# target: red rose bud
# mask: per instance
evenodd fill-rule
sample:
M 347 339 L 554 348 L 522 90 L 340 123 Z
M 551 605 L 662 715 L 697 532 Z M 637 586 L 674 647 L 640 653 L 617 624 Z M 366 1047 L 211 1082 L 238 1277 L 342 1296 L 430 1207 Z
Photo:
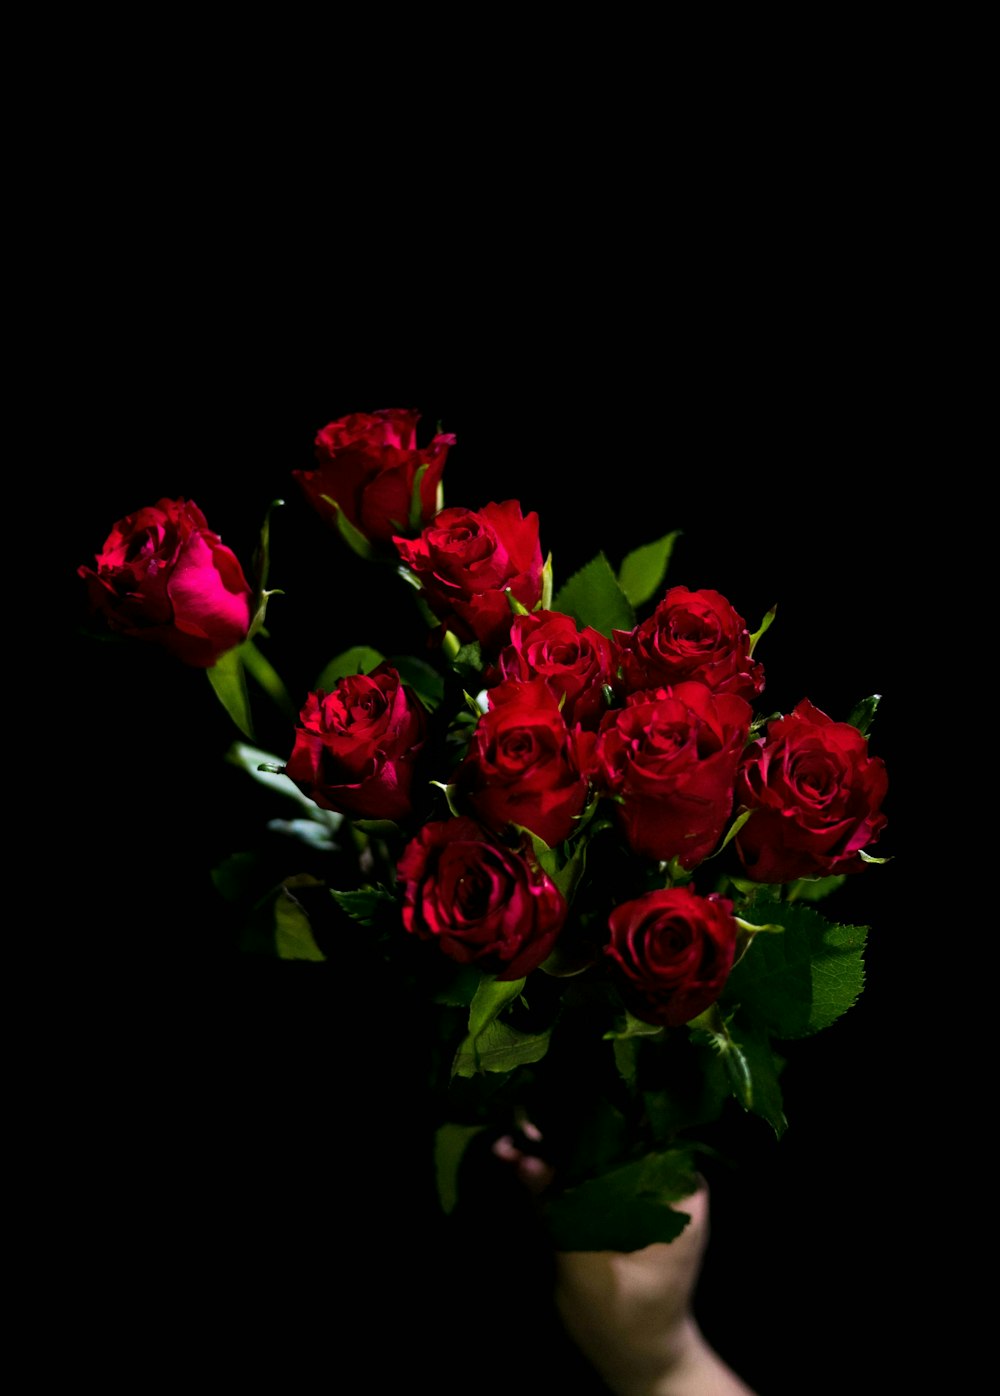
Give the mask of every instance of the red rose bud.
M 436 941 L 445 956 L 462 965 L 472 964 L 504 981 L 524 977 L 548 958 L 568 912 L 561 894 L 534 859 L 528 839 L 513 849 L 493 840 L 473 819 L 463 817 L 426 824 L 406 848 L 396 870 L 403 897 L 402 921 L 406 930 L 424 940 Z
M 512 621 L 509 644 L 498 657 L 494 682 L 510 679 L 525 681 L 535 677 L 541 677 L 557 697 L 562 699 L 562 713 L 568 725 L 579 724 L 588 729 L 595 729 L 609 709 L 603 689 L 616 685 L 617 656 L 611 641 L 591 627 L 579 628 L 573 617 L 552 611 L 537 611 L 531 614 L 515 616 Z
M 321 807 L 359 818 L 400 819 L 411 813 L 410 791 L 415 763 L 424 745 L 428 713 L 414 693 L 401 682 L 398 671 L 383 662 L 368 675 L 360 674 L 341 678 L 330 693 L 319 691 L 310 693 L 302 710 L 294 747 L 284 771 L 300 790 Z
M 596 778 L 604 792 L 619 799 L 615 814 L 631 849 L 651 859 L 667 861 L 676 856 L 684 868 L 692 868 L 715 849 L 733 809 L 733 793 L 739 759 L 752 719 L 752 708 L 741 698 L 726 694 L 717 695 L 698 681 L 631 695 L 623 708 L 609 712 L 601 725 L 595 757 Z
M 479 719 L 468 753 L 454 777 L 456 798 L 467 805 L 481 822 L 498 834 L 513 824 L 528 829 L 552 848 L 573 833 L 575 820 L 585 807 L 589 791 L 589 767 L 595 736 L 568 726 L 560 710 L 559 701 L 543 679 L 535 679 L 522 683 L 511 680 L 488 691 L 490 709 Z
M 623 680 L 628 693 L 695 679 L 717 692 L 730 693 L 751 701 L 764 690 L 764 670 L 750 655 L 750 636 L 744 620 L 721 594 L 712 590 L 691 591 L 680 585 L 669 589 L 650 617 L 631 632 L 614 631 L 614 638 L 621 652 Z
M 416 447 L 417 412 L 397 409 L 365 414 L 353 414 L 328 424 L 315 436 L 316 469 L 292 471 L 311 504 L 327 520 L 335 523 L 338 510 L 326 501 L 333 499 L 351 525 L 370 541 L 388 544 L 396 534 L 410 534 L 414 487 L 420 470 L 418 527 L 423 527 L 437 512 L 439 490 L 449 448 L 456 443 L 453 434 L 437 434 L 426 448 Z
M 183 662 L 202 669 L 212 666 L 223 653 L 244 641 L 251 623 L 252 592 L 236 556 L 210 528 L 195 502 L 162 498 L 155 505 L 141 509 L 117 521 L 96 558 L 96 571 L 82 565 L 77 572 L 87 583 L 91 605 L 114 631 L 160 645 Z
M 651 892 L 616 907 L 609 917 L 611 939 L 605 947 L 615 982 L 630 1013 L 644 1021 L 668 1027 L 679 1027 L 703 1013 L 720 996 L 733 965 L 738 930 L 730 900 L 712 893 L 702 898 L 687 886 Z
M 765 736 L 748 747 L 741 764 L 736 790 L 737 806 L 754 811 L 733 841 L 748 876 L 757 882 L 782 883 L 796 879 L 856 872 L 864 865 L 859 852 L 876 842 L 888 819 L 879 811 L 889 785 L 883 761 L 868 755 L 867 739 L 853 725 L 833 720 L 805 699 L 790 714 L 769 723 Z
M 518 501 L 488 504 L 478 511 L 456 508 L 443 509 L 415 541 L 399 537 L 393 539 L 401 557 L 420 583 L 425 600 L 438 619 L 464 643 L 479 641 L 486 653 L 494 654 L 509 640 L 513 615 L 507 591 L 529 612 L 541 602 L 544 564 L 539 541 L 539 521 L 536 512 L 523 516 Z

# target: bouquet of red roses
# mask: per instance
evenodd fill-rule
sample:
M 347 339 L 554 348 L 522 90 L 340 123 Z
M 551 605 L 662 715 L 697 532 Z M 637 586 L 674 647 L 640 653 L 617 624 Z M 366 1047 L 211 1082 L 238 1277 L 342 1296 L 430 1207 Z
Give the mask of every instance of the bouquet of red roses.
M 559 1157 L 541 1206 L 559 1248 L 628 1250 L 677 1235 L 687 1219 L 675 1206 L 695 1189 L 699 1133 L 733 1103 L 784 1132 L 781 1044 L 825 1030 L 854 1004 L 862 989 L 866 927 L 841 924 L 817 909 L 847 879 L 884 860 L 872 852 L 885 825 L 886 767 L 867 747 L 877 694 L 838 718 L 804 698 L 788 713 L 765 711 L 764 641 L 774 610 L 752 630 L 726 595 L 665 582 L 677 532 L 643 540 L 614 569 L 603 552 L 568 578 L 555 578 L 538 516 L 515 499 L 445 506 L 444 473 L 454 437 L 440 432 L 418 447 L 416 411 L 392 410 L 346 416 L 317 433 L 315 469 L 294 472 L 305 497 L 364 567 L 397 573 L 401 599 L 412 601 L 417 643 L 409 654 L 362 646 L 317 656 L 311 691 L 290 695 L 267 654 L 271 505 L 247 571 L 191 500 L 164 498 L 117 521 L 92 567 L 80 567 L 94 609 L 118 635 L 162 646 L 185 665 L 203 668 L 238 730 L 228 757 L 297 812 L 283 824 L 303 858 L 265 890 L 247 897 L 243 866 L 217 869 L 218 891 L 246 909 L 241 934 L 248 949 L 321 963 L 344 935 L 360 938 L 379 979 L 422 1010 L 428 1028 L 420 1043 L 441 1210 L 454 1208 L 464 1151 L 481 1131 L 532 1121 Z M 286 750 L 258 747 L 253 713 L 262 696 L 287 718 Z

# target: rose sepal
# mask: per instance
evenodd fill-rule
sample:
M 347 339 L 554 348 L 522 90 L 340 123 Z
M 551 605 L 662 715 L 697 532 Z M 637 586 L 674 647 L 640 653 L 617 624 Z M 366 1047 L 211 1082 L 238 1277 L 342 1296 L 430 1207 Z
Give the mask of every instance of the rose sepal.
M 270 544 L 269 540 L 271 515 L 274 509 L 284 506 L 284 499 L 273 499 L 266 511 L 253 557 L 255 576 L 255 584 L 252 605 L 252 618 L 246 639 L 251 641 L 263 628 L 268 601 L 271 596 L 285 594 L 279 589 L 266 589 L 270 566 Z
M 347 517 L 343 509 L 334 498 L 324 494 L 320 498 L 333 509 L 337 529 L 344 542 L 362 559 L 369 562 L 377 561 L 377 553 L 367 538 Z
M 855 727 L 862 735 L 867 736 L 871 727 L 881 699 L 881 694 L 874 694 L 861 700 L 856 704 L 847 720 L 850 725 Z
M 777 606 L 774 604 L 764 616 L 758 629 L 750 635 L 749 642 L 749 653 L 752 658 L 757 644 L 773 623 L 776 616 Z

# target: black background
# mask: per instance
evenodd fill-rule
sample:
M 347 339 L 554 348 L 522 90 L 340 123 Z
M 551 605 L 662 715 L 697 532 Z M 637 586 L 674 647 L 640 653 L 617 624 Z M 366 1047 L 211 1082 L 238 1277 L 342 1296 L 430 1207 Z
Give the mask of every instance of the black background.
M 285 1361 L 326 1322 L 329 1284 L 337 1274 L 360 1308 L 380 1295 L 394 1250 L 344 1261 L 344 1237 L 366 1217 L 364 1183 L 392 1172 L 380 1133 L 374 1171 L 367 1123 L 348 1112 L 375 1083 L 366 1041 L 338 1038 L 329 974 L 318 991 L 312 967 L 244 964 L 210 905 L 207 869 L 251 837 L 260 810 L 222 757 L 234 734 L 205 677 L 144 646 L 111 644 L 93 634 L 75 567 L 91 562 L 115 519 L 164 495 L 192 497 L 246 566 L 269 501 L 284 498 L 272 521 L 271 655 L 294 694 L 331 655 L 353 643 L 407 646 L 414 632 L 410 596 L 390 579 L 378 584 L 309 511 L 289 472 L 310 466 L 315 431 L 344 413 L 407 406 L 421 411 L 421 442 L 439 425 L 458 437 L 445 470 L 446 503 L 472 506 L 513 497 L 537 513 L 558 584 L 602 548 L 616 565 L 629 548 L 681 528 L 668 580 L 723 591 L 754 629 L 772 604 L 778 617 L 757 651 L 767 670 L 767 708 L 786 710 L 804 696 L 838 719 L 862 696 L 882 694 L 870 746 L 889 766 L 888 824 L 878 851 L 894 860 L 854 878 L 835 900 L 841 918 L 870 925 L 866 988 L 857 1006 L 832 1029 L 790 1049 L 785 1084 L 789 1131 L 779 1144 L 755 1118 L 736 1121 L 742 1165 L 713 1174 L 714 1233 L 698 1300 L 702 1324 L 719 1349 L 763 1396 L 841 1389 L 865 1352 L 886 1351 L 897 1341 L 882 1295 L 903 1284 L 912 1102 L 900 1032 L 914 993 L 903 890 L 916 858 L 908 793 L 912 760 L 906 707 L 913 556 L 898 507 L 900 458 L 911 450 L 919 404 L 904 374 L 887 370 L 882 336 L 852 332 L 832 293 L 811 335 L 789 310 L 785 334 L 707 333 L 652 354 L 549 318 L 524 325 L 502 355 L 483 333 L 455 342 L 391 322 L 360 337 L 329 306 L 327 324 L 305 336 L 280 321 L 265 334 L 237 299 L 202 312 L 175 353 L 149 330 L 184 318 L 165 294 L 153 318 L 118 312 L 119 347 L 96 365 L 69 357 L 51 395 L 45 434 L 74 465 L 57 568 L 65 575 L 70 713 L 76 751 L 70 869 L 50 892 L 74 1044 L 60 1081 L 60 1138 L 74 1156 L 79 1205 L 70 1224 L 81 1257 L 101 1243 L 139 1283 L 182 1243 L 189 1285 L 182 1296 L 159 1285 L 144 1322 L 168 1325 L 178 1341 L 218 1329 L 215 1305 L 236 1300 L 240 1315 L 226 1361 L 252 1363 L 265 1331 L 284 1341 Z M 288 749 L 288 731 L 259 705 L 262 745 Z M 398 1101 L 401 1132 L 413 1126 L 412 1102 Z M 392 1304 L 381 1297 L 380 1322 L 394 1322 Z M 104 1222 L 85 1206 L 95 1188 Z

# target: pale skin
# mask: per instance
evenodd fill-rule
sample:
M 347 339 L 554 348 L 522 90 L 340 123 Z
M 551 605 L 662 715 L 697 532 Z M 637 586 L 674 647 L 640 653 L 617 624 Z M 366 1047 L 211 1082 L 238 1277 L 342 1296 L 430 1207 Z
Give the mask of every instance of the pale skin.
M 709 1193 L 703 1180 L 697 1191 L 676 1206 L 692 1218 L 679 1237 L 669 1243 L 654 1244 L 634 1252 L 558 1252 L 556 1259 L 556 1306 L 569 1335 L 616 1396 L 756 1396 L 752 1389 L 725 1363 L 704 1338 L 693 1314 L 692 1301 L 709 1237 Z M 494 1142 L 493 1154 L 513 1167 L 526 1189 L 537 1196 L 551 1181 L 552 1169 L 542 1158 L 520 1151 L 511 1136 L 504 1136 Z M 539 1138 L 530 1123 L 523 1128 L 528 1138 Z

